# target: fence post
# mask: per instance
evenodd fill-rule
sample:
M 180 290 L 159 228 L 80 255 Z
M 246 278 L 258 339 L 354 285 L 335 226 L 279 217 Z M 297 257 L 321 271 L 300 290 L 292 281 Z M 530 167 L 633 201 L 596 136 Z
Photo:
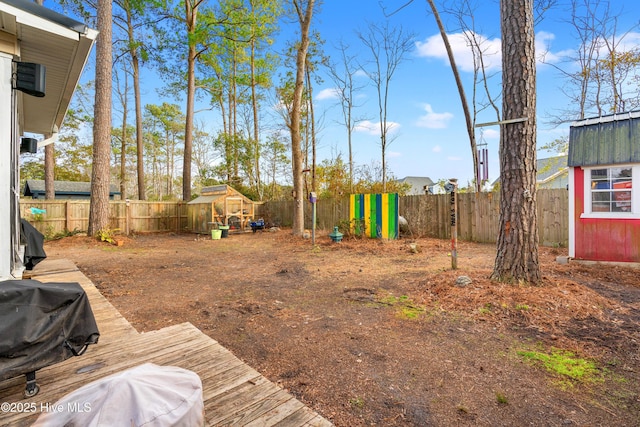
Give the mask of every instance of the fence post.
M 177 211 L 176 214 L 176 233 L 180 235 L 181 229 L 181 217 L 182 205 L 182 201 L 179 201 L 177 205 L 176 206 Z
M 131 210 L 130 200 L 126 198 L 126 206 L 125 225 L 125 231 L 127 236 L 131 235 L 130 234 L 130 221 L 131 215 L 130 208 Z
M 68 199 L 65 203 L 65 226 L 64 230 L 68 231 L 72 230 L 70 225 L 71 219 L 71 215 L 70 202 Z

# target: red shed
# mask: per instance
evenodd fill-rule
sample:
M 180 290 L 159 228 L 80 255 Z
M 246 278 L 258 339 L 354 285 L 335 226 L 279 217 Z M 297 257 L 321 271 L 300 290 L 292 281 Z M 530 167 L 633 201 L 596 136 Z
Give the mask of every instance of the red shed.
M 569 169 L 569 257 L 581 260 L 616 262 L 640 262 L 640 112 L 629 112 L 581 120 L 572 124 L 570 130 L 568 163 Z

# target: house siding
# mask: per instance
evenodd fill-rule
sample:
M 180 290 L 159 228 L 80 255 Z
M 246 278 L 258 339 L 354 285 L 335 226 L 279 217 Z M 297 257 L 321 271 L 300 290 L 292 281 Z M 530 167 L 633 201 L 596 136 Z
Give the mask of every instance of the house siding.
M 585 260 L 621 262 L 640 262 L 640 219 L 625 219 L 581 218 L 585 206 L 584 169 L 577 166 L 574 170 L 574 190 L 573 194 L 575 207 L 572 213 L 575 226 L 575 258 Z

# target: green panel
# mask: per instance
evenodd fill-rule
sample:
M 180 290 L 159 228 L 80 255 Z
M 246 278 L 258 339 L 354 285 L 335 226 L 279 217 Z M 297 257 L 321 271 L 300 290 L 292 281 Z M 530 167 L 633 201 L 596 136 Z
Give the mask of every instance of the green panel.
M 350 222 L 351 230 L 357 235 L 363 234 L 364 230 L 359 229 L 363 225 L 363 221 L 365 218 L 365 203 L 364 199 L 365 195 L 361 194 L 352 194 L 350 197 Z
M 568 166 L 588 166 L 617 164 L 636 163 L 640 162 L 640 113 L 633 112 L 590 119 L 586 119 L 575 123 L 570 129 L 569 153 Z
M 377 237 L 377 213 L 376 198 L 376 194 L 369 194 L 365 196 L 369 198 L 369 215 L 368 219 L 369 223 L 369 237 L 373 238 Z
M 629 127 L 629 137 L 631 142 L 630 145 L 630 159 L 634 162 L 640 162 L 640 120 L 631 120 Z
M 379 238 L 383 237 L 384 233 L 384 226 L 383 222 L 384 218 L 383 205 L 382 201 L 383 195 L 381 194 L 375 194 L 375 207 L 376 215 L 375 226 L 376 228 L 375 233 L 375 237 Z
M 613 159 L 615 148 L 614 140 L 616 125 L 612 122 L 607 123 L 602 123 L 593 129 L 597 131 L 597 133 L 591 143 L 597 148 L 597 154 L 596 158 L 591 164 L 602 164 L 598 161 L 601 159 Z
M 614 123 L 612 147 L 612 151 L 611 155 L 612 163 L 626 163 L 631 157 L 631 144 L 629 144 L 631 134 L 630 133 L 630 121 L 619 121 Z
M 584 158 L 585 164 L 589 165 L 593 165 L 598 164 L 598 160 L 600 153 L 600 146 L 598 142 L 600 137 L 599 127 L 587 127 L 583 135 L 584 151 Z
M 398 209 L 398 193 L 388 194 L 389 199 L 388 204 L 389 208 L 388 225 L 389 234 L 388 235 L 389 239 L 398 239 L 398 218 L 399 214 Z

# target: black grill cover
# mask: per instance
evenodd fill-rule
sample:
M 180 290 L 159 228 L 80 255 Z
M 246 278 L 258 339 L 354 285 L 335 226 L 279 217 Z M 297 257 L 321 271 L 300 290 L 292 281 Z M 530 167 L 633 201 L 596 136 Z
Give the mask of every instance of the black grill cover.
M 16 377 L 65 360 L 74 355 L 82 354 L 88 344 L 98 343 L 99 333 L 86 293 L 78 283 L 44 283 L 34 280 L 9 280 L 0 283 L 0 380 Z
M 24 265 L 27 270 L 31 270 L 41 261 L 46 258 L 46 254 L 44 250 L 44 236 L 32 225 L 22 217 L 21 222 L 21 243 L 25 245 Z

